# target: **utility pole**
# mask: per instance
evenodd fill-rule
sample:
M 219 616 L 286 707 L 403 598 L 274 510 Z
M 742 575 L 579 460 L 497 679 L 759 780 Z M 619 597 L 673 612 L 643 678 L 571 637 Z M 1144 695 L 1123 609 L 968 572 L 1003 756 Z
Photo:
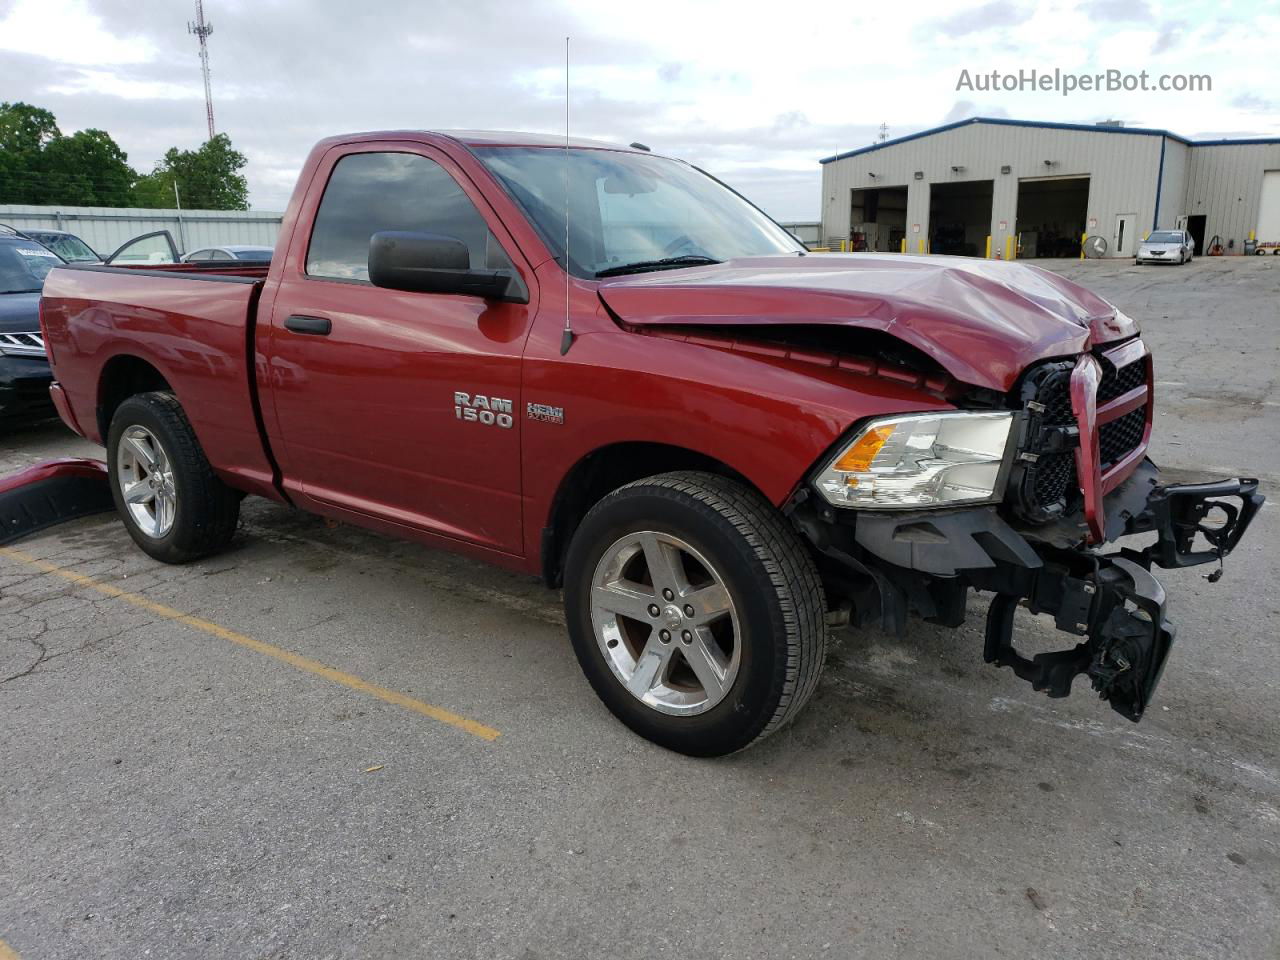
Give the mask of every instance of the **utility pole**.
M 887 140 L 888 126 L 886 122 L 882 122 L 879 128 L 879 136 L 878 140 L 883 143 Z
M 211 140 L 215 135 L 215 128 L 210 79 L 209 58 L 207 43 L 207 39 L 213 32 L 212 24 L 206 22 L 204 18 L 202 0 L 196 0 L 196 21 L 188 23 L 189 32 L 198 38 L 200 50 L 199 55 L 201 62 L 207 114 L 208 134 Z

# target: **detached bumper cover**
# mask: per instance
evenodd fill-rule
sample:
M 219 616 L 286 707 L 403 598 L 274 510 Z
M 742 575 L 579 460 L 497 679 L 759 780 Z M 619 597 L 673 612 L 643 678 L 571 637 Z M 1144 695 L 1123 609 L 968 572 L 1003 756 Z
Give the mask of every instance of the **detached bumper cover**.
M 114 509 L 105 465 L 101 461 L 85 459 L 66 459 L 46 462 L 0 478 L 0 545 L 7 544 L 61 522 Z

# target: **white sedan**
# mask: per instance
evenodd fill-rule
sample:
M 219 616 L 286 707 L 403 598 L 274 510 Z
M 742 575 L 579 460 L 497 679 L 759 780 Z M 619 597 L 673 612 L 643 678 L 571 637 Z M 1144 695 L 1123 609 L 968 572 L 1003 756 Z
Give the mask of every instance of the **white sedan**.
M 1183 264 L 1191 260 L 1195 251 L 1195 240 L 1187 231 L 1179 230 L 1153 231 L 1140 245 L 1135 256 L 1135 264 L 1163 262 Z

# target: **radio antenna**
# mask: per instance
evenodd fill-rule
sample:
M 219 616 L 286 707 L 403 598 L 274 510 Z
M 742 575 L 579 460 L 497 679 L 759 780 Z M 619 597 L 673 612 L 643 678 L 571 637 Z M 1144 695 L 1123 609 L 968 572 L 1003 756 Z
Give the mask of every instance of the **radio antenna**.
M 565 133 L 563 175 L 564 181 L 564 207 L 565 229 L 563 270 L 565 277 L 564 324 L 560 349 L 561 356 L 566 355 L 574 339 L 570 313 L 570 298 L 571 284 L 569 268 L 570 230 L 570 189 L 569 185 L 570 109 L 569 93 L 570 37 L 565 37 Z

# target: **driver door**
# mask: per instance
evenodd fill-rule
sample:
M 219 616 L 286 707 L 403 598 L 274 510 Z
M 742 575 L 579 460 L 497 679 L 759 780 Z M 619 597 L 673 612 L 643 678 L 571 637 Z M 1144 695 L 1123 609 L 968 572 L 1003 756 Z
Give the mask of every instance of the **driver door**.
M 383 230 L 412 230 L 447 235 L 466 242 L 472 264 L 516 268 L 533 296 L 534 278 L 499 222 L 466 176 L 444 154 L 418 143 L 376 143 L 337 148 L 321 162 L 313 190 L 299 216 L 300 227 L 294 235 L 271 312 L 265 350 L 270 396 L 281 444 L 281 467 L 286 488 L 330 513 L 335 508 L 515 555 L 523 554 L 520 466 L 521 356 L 534 309 L 528 304 L 486 301 L 474 296 L 399 291 L 372 286 L 367 276 L 370 235 Z

